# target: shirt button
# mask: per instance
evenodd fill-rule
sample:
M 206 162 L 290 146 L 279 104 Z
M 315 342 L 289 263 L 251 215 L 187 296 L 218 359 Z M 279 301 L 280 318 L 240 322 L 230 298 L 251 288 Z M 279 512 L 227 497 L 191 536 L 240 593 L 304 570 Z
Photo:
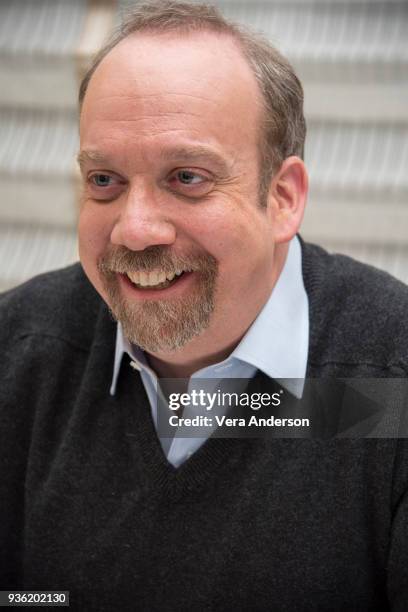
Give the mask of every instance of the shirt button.
M 130 366 L 134 369 L 140 372 L 141 372 L 141 368 L 138 363 L 132 360 L 130 362 Z

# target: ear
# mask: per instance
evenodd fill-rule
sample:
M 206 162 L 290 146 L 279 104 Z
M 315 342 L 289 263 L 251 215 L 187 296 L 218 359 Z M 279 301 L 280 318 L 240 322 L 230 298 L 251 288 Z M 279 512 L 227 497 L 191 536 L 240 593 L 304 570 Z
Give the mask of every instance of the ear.
M 268 194 L 268 199 L 267 204 L 274 230 L 274 238 L 276 244 L 285 243 L 292 239 L 298 231 L 302 221 L 305 207 L 308 189 L 308 176 L 304 162 L 299 157 L 291 156 L 284 160 L 278 171 L 273 177 Z

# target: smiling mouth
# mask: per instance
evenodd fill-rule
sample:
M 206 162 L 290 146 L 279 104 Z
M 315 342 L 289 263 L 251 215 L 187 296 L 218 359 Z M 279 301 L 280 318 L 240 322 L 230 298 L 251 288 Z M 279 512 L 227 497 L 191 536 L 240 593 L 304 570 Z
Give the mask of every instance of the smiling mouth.
M 123 275 L 130 281 L 130 283 L 138 289 L 158 290 L 167 288 L 175 284 L 181 277 L 190 272 L 190 270 L 177 270 L 171 273 L 167 273 L 163 271 L 158 270 L 151 272 L 128 272 Z

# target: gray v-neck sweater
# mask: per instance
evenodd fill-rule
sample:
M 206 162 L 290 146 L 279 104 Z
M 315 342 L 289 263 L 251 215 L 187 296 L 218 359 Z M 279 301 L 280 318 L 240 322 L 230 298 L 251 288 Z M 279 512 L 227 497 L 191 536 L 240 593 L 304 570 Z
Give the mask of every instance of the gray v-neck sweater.
M 161 451 L 140 376 L 123 360 L 115 398 L 109 395 L 116 327 L 103 303 L 78 265 L 38 278 L 0 297 L 1 336 L 0 435 L 0 589 L 70 590 L 71 610 L 96 611 L 289 611 L 407 611 L 408 605 L 408 450 L 406 440 L 304 440 L 210 439 L 178 470 L 169 465 Z M 408 289 L 387 275 L 341 256 L 330 256 L 318 247 L 302 244 L 304 281 L 310 304 L 310 341 L 308 377 L 408 377 Z

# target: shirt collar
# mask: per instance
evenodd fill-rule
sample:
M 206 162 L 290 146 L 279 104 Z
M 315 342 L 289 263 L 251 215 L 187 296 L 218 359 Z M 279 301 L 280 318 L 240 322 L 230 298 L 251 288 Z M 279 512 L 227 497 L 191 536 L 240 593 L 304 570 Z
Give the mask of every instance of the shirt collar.
M 270 377 L 278 381 L 297 397 L 302 396 L 306 372 L 309 343 L 309 310 L 308 299 L 303 281 L 302 270 L 302 254 L 299 240 L 296 236 L 290 243 L 287 257 L 284 267 L 268 300 L 247 332 L 233 352 L 233 356 L 245 362 L 250 363 Z
M 269 377 L 278 381 L 297 397 L 302 396 L 306 371 L 309 340 L 309 315 L 308 300 L 302 277 L 302 254 L 299 240 L 296 236 L 290 243 L 285 264 L 277 282 L 268 300 L 247 332 L 228 359 L 236 359 L 252 365 L 263 372 Z M 121 362 L 124 353 L 128 353 L 137 368 L 150 370 L 143 352 L 139 347 L 130 344 L 123 333 L 122 326 L 118 323 L 117 330 L 113 373 L 110 394 L 114 396 Z

